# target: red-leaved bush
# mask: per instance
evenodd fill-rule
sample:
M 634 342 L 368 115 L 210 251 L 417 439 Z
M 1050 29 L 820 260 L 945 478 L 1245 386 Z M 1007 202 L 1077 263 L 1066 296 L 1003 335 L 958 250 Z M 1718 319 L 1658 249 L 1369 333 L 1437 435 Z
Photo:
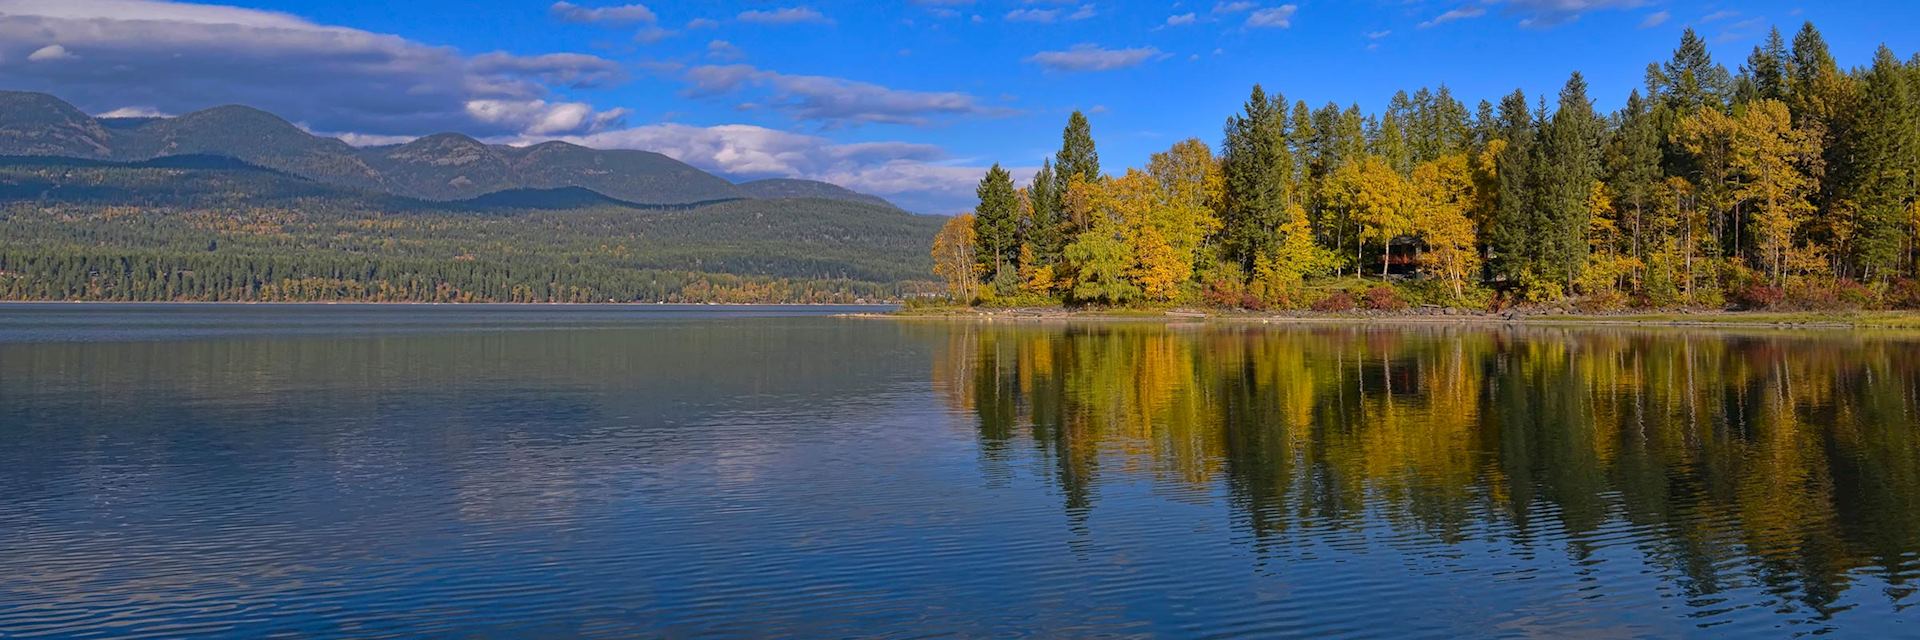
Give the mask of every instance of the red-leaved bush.
M 1351 296 L 1343 291 L 1336 291 L 1330 295 L 1314 302 L 1311 306 L 1312 310 L 1322 312 L 1344 312 L 1353 310 L 1356 306 L 1355 302 Z
M 1364 295 L 1364 303 L 1368 309 L 1384 311 L 1396 311 L 1403 310 L 1409 306 L 1399 295 L 1397 290 L 1388 286 L 1379 286 L 1369 289 Z
M 1773 309 L 1779 307 L 1786 299 L 1786 292 L 1783 288 L 1770 285 L 1760 281 L 1756 281 L 1748 283 L 1734 291 L 1733 302 L 1741 308 L 1751 310 Z

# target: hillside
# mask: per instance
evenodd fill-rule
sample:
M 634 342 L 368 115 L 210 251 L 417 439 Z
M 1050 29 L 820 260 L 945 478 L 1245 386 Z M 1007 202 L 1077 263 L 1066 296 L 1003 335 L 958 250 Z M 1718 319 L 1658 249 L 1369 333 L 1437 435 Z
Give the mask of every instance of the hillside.
M 817 198 L 861 202 L 883 206 L 894 206 L 889 202 L 879 197 L 859 193 L 836 185 L 816 181 L 789 179 L 763 179 L 735 185 L 735 193 L 744 198 Z
M 315 136 L 271 113 L 239 105 L 221 106 L 170 118 L 96 119 L 54 96 L 37 93 L 0 91 L 0 155 L 49 156 L 134 162 L 179 155 L 225 155 L 320 182 L 425 200 L 455 201 L 513 189 L 586 188 L 620 201 L 647 204 L 682 204 L 732 199 L 819 198 L 892 206 L 883 199 L 826 183 L 791 179 L 763 180 L 737 184 L 656 152 L 634 150 L 599 150 L 556 141 L 525 147 L 487 144 L 459 133 L 440 133 L 397 145 L 357 148 L 335 139 Z
M 875 204 L 818 198 L 744 199 L 685 205 L 636 205 L 581 187 L 506 190 L 456 202 L 432 201 L 336 186 L 218 156 L 181 156 L 138 162 L 44 157 L 0 157 L 0 299 L 200 300 L 621 301 L 837 302 L 890 298 L 927 289 L 930 264 L 925 248 L 942 221 Z

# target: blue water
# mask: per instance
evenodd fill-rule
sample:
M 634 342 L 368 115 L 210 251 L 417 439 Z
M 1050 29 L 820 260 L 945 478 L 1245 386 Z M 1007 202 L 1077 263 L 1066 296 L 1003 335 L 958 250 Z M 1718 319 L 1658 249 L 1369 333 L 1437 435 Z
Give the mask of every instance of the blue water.
M 1556 330 L 1019 325 L 842 318 L 845 308 L 56 305 L 0 305 L 0 638 L 353 637 L 1569 637 L 1916 637 L 1913 583 L 1920 575 L 1920 346 L 1892 338 Z

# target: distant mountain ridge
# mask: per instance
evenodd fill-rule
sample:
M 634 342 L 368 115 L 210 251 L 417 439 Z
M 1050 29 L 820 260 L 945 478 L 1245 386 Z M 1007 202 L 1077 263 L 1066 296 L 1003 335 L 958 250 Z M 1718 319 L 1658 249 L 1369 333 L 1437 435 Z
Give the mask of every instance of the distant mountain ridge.
M 865 202 L 811 198 L 730 198 L 694 203 L 644 204 L 618 200 L 586 187 L 514 188 L 460 200 L 427 200 L 318 181 L 223 155 L 178 155 L 134 162 L 46 155 L 0 155 L 0 299 L 288 301 L 297 300 L 557 302 L 618 301 L 838 302 L 856 299 L 892 299 L 930 289 L 931 257 L 925 249 L 946 219 Z
M 316 136 L 271 113 L 244 106 L 221 106 L 170 118 L 95 118 L 53 95 L 0 90 L 0 155 L 66 157 L 136 163 L 171 156 L 224 156 L 328 184 L 382 192 L 409 198 L 437 201 L 471 200 L 499 192 L 512 192 L 517 198 L 542 191 L 582 199 L 569 188 L 585 189 L 612 200 L 640 204 L 687 204 L 734 199 L 815 198 L 895 207 L 887 200 L 824 182 L 790 179 L 757 180 L 737 184 L 659 153 L 635 150 L 601 150 L 552 141 L 526 147 L 487 144 L 460 133 L 440 133 L 395 145 L 356 148 L 337 139 Z

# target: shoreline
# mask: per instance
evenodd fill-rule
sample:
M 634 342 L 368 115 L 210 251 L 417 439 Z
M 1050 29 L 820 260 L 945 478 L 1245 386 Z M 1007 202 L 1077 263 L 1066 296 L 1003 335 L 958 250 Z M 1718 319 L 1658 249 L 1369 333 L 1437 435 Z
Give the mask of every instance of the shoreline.
M 1456 313 L 1452 314 L 1392 313 L 1326 313 L 1304 312 L 1266 313 L 1205 311 L 1182 309 L 1163 311 L 1105 311 L 1054 309 L 973 309 L 944 311 L 843 314 L 854 318 L 904 320 L 959 320 L 1018 323 L 1112 323 L 1145 322 L 1173 324 L 1188 323 L 1235 325 L 1315 325 L 1338 324 L 1396 325 L 1654 327 L 1810 330 L 1920 330 L 1920 311 L 1777 312 L 1769 311 L 1712 311 L 1591 314 Z
M 1271 313 L 1180 308 L 1162 310 L 1033 308 L 905 310 L 899 303 L 766 303 L 542 302 L 266 301 L 113 301 L 91 300 L 59 301 L 0 300 L 0 308 L 73 306 L 332 307 L 528 308 L 581 309 L 597 308 L 693 310 L 702 309 L 847 309 L 833 316 L 854 319 L 1009 322 L 1035 324 L 1126 323 L 1250 325 L 1319 325 L 1336 324 L 1493 327 L 1498 326 L 1649 327 L 1801 330 L 1895 330 L 1920 332 L 1920 311 L 1777 312 L 1773 311 L 1685 311 L 1605 314 L 1436 311 L 1428 312 L 1353 312 L 1345 313 L 1297 311 Z
M 0 300 L 0 306 L 112 305 L 119 306 L 145 305 L 166 306 L 204 305 L 209 306 L 405 306 L 472 307 L 496 306 L 511 307 L 633 307 L 647 308 L 709 307 L 901 307 L 899 303 L 888 302 L 850 303 L 713 303 L 597 302 L 580 303 L 562 302 L 421 302 L 399 301 L 119 301 L 97 300 Z

